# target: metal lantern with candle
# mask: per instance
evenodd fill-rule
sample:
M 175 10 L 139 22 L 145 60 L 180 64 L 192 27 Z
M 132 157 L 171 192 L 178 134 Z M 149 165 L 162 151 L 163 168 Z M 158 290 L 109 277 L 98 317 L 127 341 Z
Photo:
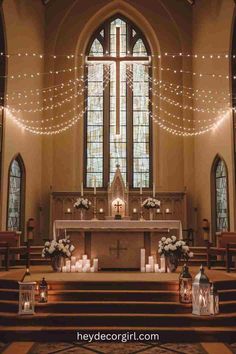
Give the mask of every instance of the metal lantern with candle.
M 39 302 L 42 303 L 46 303 L 48 300 L 48 285 L 44 277 L 43 277 L 39 284 Z
M 211 289 L 210 283 L 208 278 L 204 272 L 204 269 L 202 265 L 201 265 L 199 273 L 198 273 L 194 279 L 192 287 L 192 313 L 196 315 L 210 315 L 210 287 Z
M 189 269 L 185 263 L 182 270 L 181 274 L 180 272 L 179 283 L 179 299 L 181 303 L 191 303 L 192 301 L 192 277 L 190 273 L 189 274 Z
M 211 315 L 214 315 L 219 314 L 219 295 L 217 290 L 213 283 L 212 283 L 211 287 L 210 296 L 210 311 Z
M 20 315 L 29 314 L 33 314 L 36 312 L 34 311 L 35 305 L 35 294 L 36 282 L 18 282 L 19 286 L 19 313 Z

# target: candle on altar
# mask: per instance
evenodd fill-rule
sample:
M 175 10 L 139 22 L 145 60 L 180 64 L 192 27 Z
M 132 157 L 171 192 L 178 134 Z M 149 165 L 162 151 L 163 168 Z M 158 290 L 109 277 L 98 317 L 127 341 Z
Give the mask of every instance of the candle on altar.
M 170 213 L 170 209 L 168 208 L 167 207 L 165 211 L 166 213 L 166 214 Z
M 159 268 L 159 264 L 155 264 L 154 266 L 154 270 L 155 272 L 159 272 L 160 271 Z
M 155 271 L 154 270 L 154 257 L 153 256 L 149 256 L 148 259 L 148 263 L 151 267 L 151 272 Z
M 85 254 L 83 255 L 82 256 L 82 260 L 87 260 L 88 256 Z
M 137 213 L 137 209 L 135 208 L 133 208 L 133 213 L 136 214 Z
M 62 266 L 62 271 L 63 273 L 67 272 L 67 267 L 66 266 Z
M 83 198 L 83 181 L 81 184 L 81 195 Z
M 70 272 L 71 262 L 72 261 L 68 260 L 66 262 L 66 271 L 69 272 Z
M 150 264 L 146 264 L 146 272 L 151 272 L 152 270 L 151 269 L 151 265 Z
M 71 209 L 69 208 L 67 208 L 67 213 L 71 213 Z
M 146 271 L 145 266 L 143 267 L 141 267 L 141 272 L 145 272 Z
M 95 271 L 94 267 L 91 267 L 90 270 L 90 272 L 95 272 Z
M 65 234 L 65 239 L 67 236 L 66 229 L 64 230 Z
M 93 179 L 94 187 L 94 195 L 96 195 L 96 177 L 95 175 Z
M 99 211 L 100 214 L 104 213 L 103 212 L 103 208 L 100 208 Z
M 161 256 L 160 261 L 161 267 L 160 268 L 160 272 L 165 272 L 166 268 L 166 266 L 165 257 L 163 256 Z
M 77 257 L 73 256 L 71 258 L 71 265 L 75 265 L 76 263 L 76 258 Z
M 143 267 L 145 270 L 145 250 L 143 247 L 140 251 L 140 254 L 141 260 L 140 264 L 141 272 Z
M 96 257 L 93 261 L 93 264 L 94 272 L 98 272 L 98 260 Z
M 155 182 L 153 182 L 153 198 L 155 198 Z
M 76 272 L 76 268 L 75 265 L 71 265 L 71 272 Z

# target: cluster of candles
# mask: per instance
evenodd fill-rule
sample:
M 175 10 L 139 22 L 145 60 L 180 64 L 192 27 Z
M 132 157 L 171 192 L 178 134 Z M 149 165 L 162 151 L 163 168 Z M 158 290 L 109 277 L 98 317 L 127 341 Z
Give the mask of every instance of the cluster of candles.
M 149 256 L 148 259 L 148 264 L 145 263 L 145 257 L 146 251 L 143 247 L 140 252 L 141 260 L 141 269 L 140 267 L 141 272 L 148 272 L 146 273 L 152 272 L 156 272 L 154 273 L 161 272 L 165 272 L 165 260 L 161 258 L 161 264 L 160 268 L 158 263 L 155 263 L 155 257 L 153 256 Z
M 63 266 L 62 267 L 62 271 L 63 273 L 76 272 L 98 272 L 98 260 L 97 258 L 93 259 L 93 264 L 92 266 L 91 261 L 92 260 L 88 259 L 87 255 L 82 255 L 82 259 L 77 259 L 76 257 L 72 256 L 70 260 L 66 260 L 66 264 Z

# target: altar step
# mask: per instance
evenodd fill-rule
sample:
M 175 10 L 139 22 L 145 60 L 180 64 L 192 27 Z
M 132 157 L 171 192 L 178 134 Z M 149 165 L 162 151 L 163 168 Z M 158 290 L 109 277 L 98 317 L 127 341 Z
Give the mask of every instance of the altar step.
M 13 326 L 22 326 L 26 327 L 30 326 L 57 327 L 64 327 L 64 328 L 80 326 L 81 327 L 95 328 L 103 326 L 120 328 L 129 326 L 136 327 L 167 327 L 171 328 L 176 327 L 205 327 L 207 326 L 212 327 L 235 326 L 236 318 L 236 313 L 232 313 L 227 315 L 223 314 L 220 314 L 216 316 L 197 316 L 190 313 L 181 315 L 177 314 L 147 314 L 137 313 L 117 314 L 113 313 L 109 314 L 96 313 L 76 314 L 57 314 L 51 313 L 21 316 L 17 314 L 7 313 L 0 313 L 0 326 L 7 326 L 9 329 Z
M 40 304 L 36 302 L 35 315 L 18 316 L 18 282 L 0 280 L 0 337 L 2 341 L 21 340 L 42 341 L 46 340 L 55 341 L 61 340 L 66 341 L 76 340 L 76 332 L 89 330 L 89 332 L 106 331 L 110 333 L 119 333 L 132 330 L 159 333 L 161 341 L 194 341 L 227 340 L 234 340 L 236 333 L 236 280 L 230 280 L 220 281 L 215 283 L 220 295 L 220 314 L 216 316 L 195 316 L 191 314 L 191 304 L 180 304 L 178 300 L 178 282 L 163 281 L 159 282 L 150 281 L 110 282 L 106 281 L 98 282 L 87 281 L 73 282 L 50 282 L 49 297 L 49 302 L 45 304 Z

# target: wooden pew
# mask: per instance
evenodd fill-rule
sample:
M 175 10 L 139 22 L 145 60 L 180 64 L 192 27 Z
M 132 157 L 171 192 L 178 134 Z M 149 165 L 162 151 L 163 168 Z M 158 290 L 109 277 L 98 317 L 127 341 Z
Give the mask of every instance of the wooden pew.
M 212 268 L 211 267 L 211 257 L 214 256 L 220 256 L 224 258 L 226 258 L 226 268 L 228 272 L 228 268 L 227 249 L 227 245 L 236 243 L 236 233 L 234 232 L 223 232 L 219 235 L 218 239 L 218 243 L 217 247 L 212 247 L 211 243 L 209 242 L 207 246 L 207 261 L 208 269 Z
M 26 258 L 26 268 L 28 268 L 29 270 L 30 264 L 30 246 L 28 241 L 25 246 L 20 246 L 19 237 L 19 236 L 16 232 L 10 231 L 0 231 L 0 254 L 3 254 L 5 257 L 5 269 L 8 270 L 9 268 L 9 259 L 10 255 L 24 255 Z

